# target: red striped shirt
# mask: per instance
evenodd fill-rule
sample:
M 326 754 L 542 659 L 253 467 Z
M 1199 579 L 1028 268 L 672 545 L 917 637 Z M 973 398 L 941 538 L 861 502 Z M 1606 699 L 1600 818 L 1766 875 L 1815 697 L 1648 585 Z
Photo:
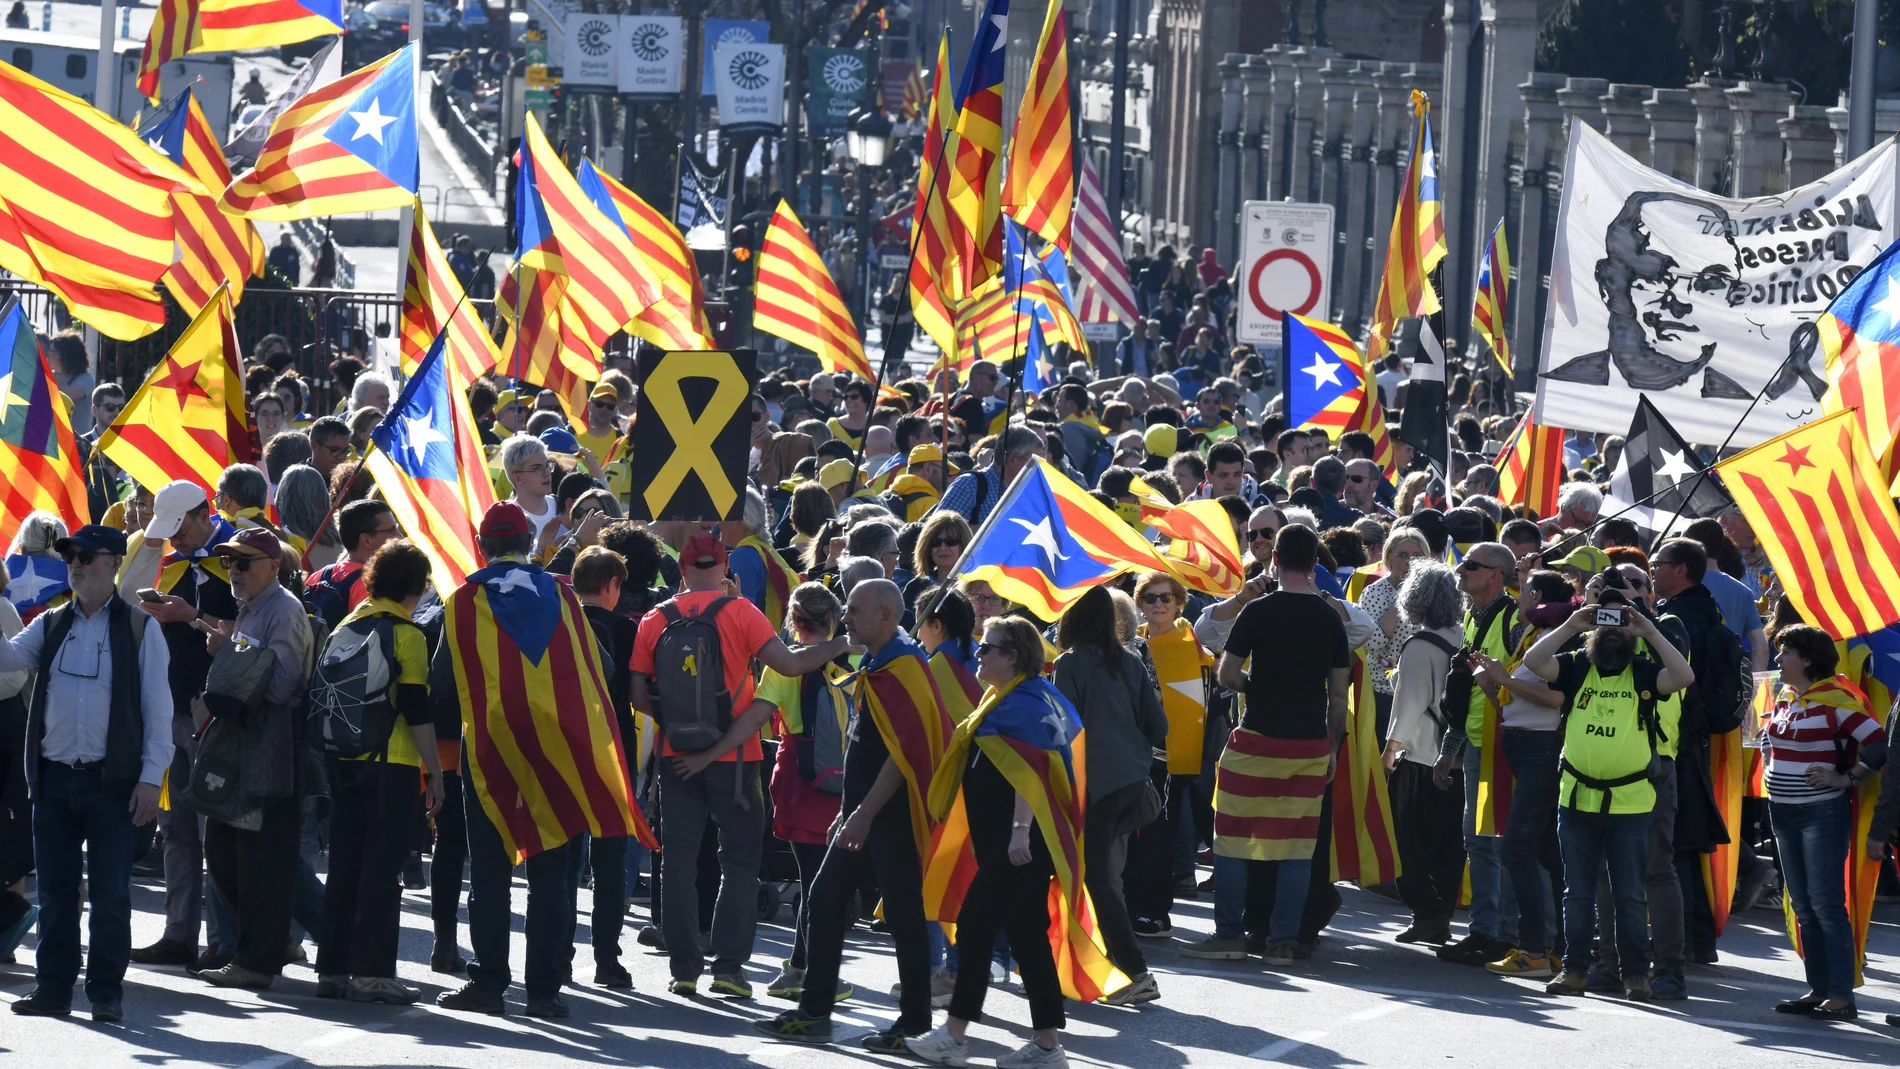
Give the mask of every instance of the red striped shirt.
M 1808 803 L 1831 800 L 1844 794 L 1844 789 L 1811 787 L 1806 780 L 1807 769 L 1817 766 L 1834 770 L 1843 751 L 1885 743 L 1885 731 L 1875 719 L 1857 710 L 1843 710 L 1818 703 L 1799 704 L 1778 701 L 1774 715 L 1764 726 L 1766 756 L 1763 781 L 1770 800 L 1783 803 Z

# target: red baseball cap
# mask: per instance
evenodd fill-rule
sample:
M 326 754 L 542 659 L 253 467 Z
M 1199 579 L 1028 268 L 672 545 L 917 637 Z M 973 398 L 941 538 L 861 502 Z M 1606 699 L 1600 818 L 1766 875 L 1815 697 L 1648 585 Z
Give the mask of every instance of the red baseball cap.
M 512 501 L 501 501 L 490 506 L 484 514 L 479 530 L 479 537 L 507 537 L 533 534 L 533 524 L 520 506 Z
M 689 536 L 681 550 L 680 560 L 683 565 L 704 569 L 725 566 L 728 559 L 727 548 L 716 533 L 706 531 L 699 531 Z

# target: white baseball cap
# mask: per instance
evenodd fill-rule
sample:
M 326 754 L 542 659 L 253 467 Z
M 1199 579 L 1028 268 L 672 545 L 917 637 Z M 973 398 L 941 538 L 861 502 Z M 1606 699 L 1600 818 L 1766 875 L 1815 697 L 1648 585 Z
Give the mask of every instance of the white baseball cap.
M 203 487 L 187 480 L 177 480 L 163 486 L 155 493 L 153 515 L 144 530 L 147 539 L 170 539 L 177 534 L 187 513 L 209 502 Z

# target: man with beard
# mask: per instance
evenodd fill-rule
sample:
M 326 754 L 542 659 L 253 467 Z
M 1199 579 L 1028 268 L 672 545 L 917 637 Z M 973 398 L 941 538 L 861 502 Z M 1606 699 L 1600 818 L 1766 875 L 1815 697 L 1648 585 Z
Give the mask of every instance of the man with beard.
M 1551 994 L 1584 994 L 1594 927 L 1596 875 L 1606 861 L 1616 909 L 1618 953 L 1625 995 L 1632 1001 L 1649 1000 L 1649 939 L 1644 873 L 1659 765 L 1657 703 L 1694 683 L 1695 676 L 1684 657 L 1648 617 L 1632 608 L 1619 591 L 1607 590 L 1538 640 L 1525 656 L 1524 665 L 1565 697 L 1557 828 L 1566 884 L 1563 905 L 1565 940 L 1563 970 L 1545 988 Z M 1582 651 L 1560 652 L 1577 634 L 1589 633 Z M 1638 656 L 1638 639 L 1648 646 L 1648 654 Z

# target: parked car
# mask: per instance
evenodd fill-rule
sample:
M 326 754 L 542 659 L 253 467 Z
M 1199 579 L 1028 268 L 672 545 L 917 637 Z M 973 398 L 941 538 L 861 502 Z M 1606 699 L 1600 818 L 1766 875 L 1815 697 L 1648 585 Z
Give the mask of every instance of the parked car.
M 464 39 L 459 8 L 431 2 L 424 5 L 424 48 L 434 51 L 463 47 Z M 410 32 L 410 5 L 404 0 L 377 0 L 367 6 L 367 10 L 376 19 L 383 33 L 394 33 L 405 42 Z

